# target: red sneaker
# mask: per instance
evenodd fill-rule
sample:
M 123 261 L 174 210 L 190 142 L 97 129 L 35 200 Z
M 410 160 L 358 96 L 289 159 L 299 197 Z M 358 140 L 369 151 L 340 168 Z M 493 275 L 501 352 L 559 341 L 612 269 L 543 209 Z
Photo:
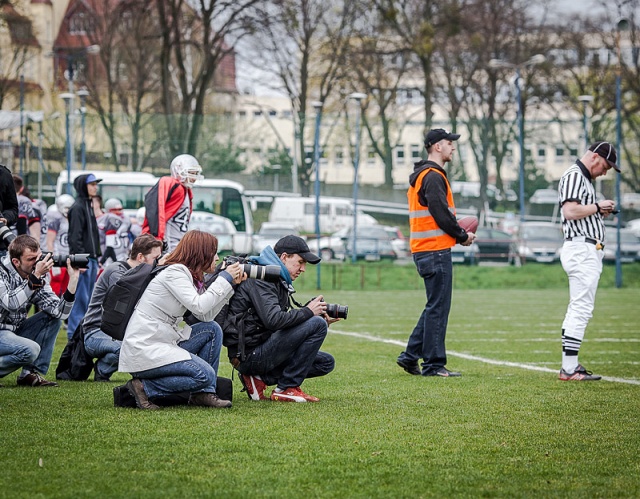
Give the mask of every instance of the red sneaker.
M 264 390 L 268 387 L 261 379 L 256 376 L 246 375 L 239 373 L 239 377 L 244 389 L 247 393 L 250 400 L 258 401 L 261 400 L 267 400 L 267 398 L 264 394 Z
M 301 403 L 306 402 L 319 402 L 320 399 L 307 394 L 300 389 L 300 387 L 292 387 L 288 388 L 281 392 L 273 391 L 271 395 L 271 401 L 293 402 L 297 402 Z

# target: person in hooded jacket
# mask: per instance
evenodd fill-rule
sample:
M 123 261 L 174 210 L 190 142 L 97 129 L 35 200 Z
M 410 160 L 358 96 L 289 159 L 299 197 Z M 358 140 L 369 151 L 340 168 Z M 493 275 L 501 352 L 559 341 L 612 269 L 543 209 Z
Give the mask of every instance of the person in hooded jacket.
M 77 193 L 76 201 L 71 207 L 68 213 L 69 229 L 68 234 L 70 254 L 86 253 L 90 255 L 87 270 L 80 275 L 76 292 L 74 305 L 68 320 L 67 335 L 70 340 L 76 329 L 83 319 L 89 304 L 98 273 L 98 258 L 101 254 L 98 227 L 92 204 L 92 198 L 96 196 L 98 191 L 98 184 L 101 180 L 91 173 L 78 176 L 74 181 L 74 187 Z
M 444 166 L 452 160 L 455 149 L 454 141 L 459 139 L 460 135 L 447 132 L 443 129 L 432 129 L 425 135 L 425 147 L 429 159 L 415 163 L 407 194 L 409 207 L 410 239 L 411 252 L 419 275 L 423 278 L 427 297 L 427 302 L 409 338 L 407 346 L 397 359 L 397 364 L 410 374 L 414 375 L 448 377 L 459 377 L 460 373 L 448 370 L 445 366 L 447 361 L 445 345 L 445 339 L 451 303 L 453 279 L 451 249 L 457 242 L 466 247 L 471 245 L 476 237 L 474 233 L 465 231 L 457 222 L 455 215 L 456 211 L 452 191 Z M 418 365 L 419 358 L 423 360 L 421 369 Z
M 318 398 L 307 394 L 299 387 L 305 379 L 326 375 L 334 369 L 335 361 L 331 355 L 319 350 L 328 332 L 328 325 L 340 319 L 329 318 L 326 314 L 327 305 L 321 295 L 309 301 L 306 305 L 293 310 L 290 303 L 291 296 L 295 291 L 292 282 L 305 271 L 307 263 L 318 264 L 321 258 L 312 253 L 304 240 L 296 235 L 289 235 L 280 239 L 273 247 L 267 246 L 255 260 L 261 265 L 276 265 L 280 267 L 280 280 L 276 282 L 254 279 L 248 279 L 240 284 L 230 302 L 223 328 L 224 334 L 223 344 L 227 347 L 230 360 L 239 373 L 239 377 L 251 401 L 267 400 L 264 391 L 268 385 L 276 385 L 270 396 L 271 400 L 281 402 L 319 402 Z M 229 325 L 240 324 L 243 333 Z

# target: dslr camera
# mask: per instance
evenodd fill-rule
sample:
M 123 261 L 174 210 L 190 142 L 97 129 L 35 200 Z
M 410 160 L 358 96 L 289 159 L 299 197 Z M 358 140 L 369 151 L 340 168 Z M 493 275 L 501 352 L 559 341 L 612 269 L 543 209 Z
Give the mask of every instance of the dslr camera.
M 38 261 L 41 261 L 45 259 L 47 255 L 51 255 L 54 264 L 53 267 L 66 267 L 67 263 L 67 259 L 69 259 L 72 267 L 77 268 L 87 268 L 89 264 L 89 256 L 91 255 L 85 253 L 81 254 L 59 255 L 55 255 L 49 252 L 45 252 L 39 257 Z
M 348 315 L 348 306 L 343 305 L 326 303 L 326 315 L 331 318 L 344 319 L 346 320 Z M 315 297 L 305 304 L 306 305 L 311 301 L 315 300 Z
M 240 256 L 233 256 L 231 255 L 224 258 L 225 267 L 237 262 L 240 263 L 244 273 L 250 278 L 263 280 L 269 282 L 279 282 L 280 278 L 280 266 L 276 265 L 262 265 L 250 263 L 247 258 Z
M 6 246 L 8 247 L 11 242 L 16 238 L 16 236 L 7 226 L 4 222 L 0 222 L 0 237 Z

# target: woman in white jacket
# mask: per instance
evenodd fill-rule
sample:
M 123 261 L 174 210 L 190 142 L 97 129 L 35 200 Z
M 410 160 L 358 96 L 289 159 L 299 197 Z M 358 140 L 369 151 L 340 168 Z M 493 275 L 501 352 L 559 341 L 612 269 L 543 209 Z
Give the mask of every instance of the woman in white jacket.
M 191 231 L 186 233 L 178 245 L 165 262 L 169 266 L 153 279 L 144 292 L 127 326 L 120 353 L 119 371 L 132 373 L 133 379 L 126 383 L 140 409 L 160 409 L 148 399 L 184 392 L 190 392 L 189 404 L 210 407 L 231 407 L 231 401 L 220 399 L 216 394 L 216 380 L 222 341 L 222 329 L 213 319 L 234 293 L 232 284 L 237 284 L 247 278 L 238 262 L 228 266 L 206 290 L 203 285 L 203 275 L 213 271 L 217 260 L 217 239 L 211 234 L 199 231 Z M 179 327 L 187 310 L 193 313 L 201 322 L 191 326 Z

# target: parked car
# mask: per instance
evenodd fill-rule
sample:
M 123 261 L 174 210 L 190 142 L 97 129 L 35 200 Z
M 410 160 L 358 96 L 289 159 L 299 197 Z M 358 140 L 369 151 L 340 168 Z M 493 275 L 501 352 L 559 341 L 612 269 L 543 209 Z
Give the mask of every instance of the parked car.
M 367 260 L 390 259 L 396 259 L 397 255 L 393 247 L 391 238 L 384 226 L 376 225 L 369 225 L 367 226 L 357 226 L 356 253 L 358 259 L 363 258 Z M 318 240 L 311 238 L 307 241 L 311 251 L 318 253 L 324 261 L 335 259 L 344 260 L 352 257 L 353 249 L 352 227 L 347 227 L 338 231 L 327 237 L 322 237 Z
M 390 237 L 392 246 L 398 258 L 407 258 L 410 254 L 409 241 L 403 234 L 401 230 L 396 226 L 381 226 L 387 233 Z
M 636 219 L 634 219 L 627 222 L 626 227 L 626 228 L 630 230 L 638 237 L 640 237 L 640 218 Z
M 620 244 L 621 252 L 620 259 L 621 263 L 632 263 L 640 260 L 640 239 L 635 234 L 633 230 L 627 229 L 621 229 L 620 233 L 621 245 Z M 604 248 L 604 263 L 616 263 L 617 243 L 617 236 L 616 231 L 607 230 L 607 241 Z
M 287 235 L 299 235 L 299 231 L 289 225 L 284 225 L 279 223 L 265 222 L 261 225 L 259 232 L 254 236 L 253 247 L 253 253 L 258 254 L 267 246 L 274 246 L 278 240 Z
M 516 241 L 509 233 L 491 228 L 479 228 L 476 232 L 476 238 L 475 243 L 479 248 L 477 259 L 481 262 L 503 262 L 511 264 L 515 264 L 518 259 Z
M 468 246 L 462 246 L 461 244 L 457 244 L 451 248 L 451 253 L 452 263 L 471 265 L 474 265 L 478 263 L 478 258 L 479 250 L 478 246 L 475 242 Z
M 218 252 L 233 252 L 234 248 L 234 238 L 237 232 L 235 226 L 231 220 L 225 217 L 207 212 L 199 211 L 192 212 L 189 224 L 189 230 L 197 229 L 215 235 L 218 240 Z
M 522 261 L 531 260 L 542 263 L 550 263 L 559 261 L 560 257 L 560 251 L 563 244 L 563 234 L 560 224 L 544 222 L 525 222 L 520 225 L 518 240 L 518 253 Z

